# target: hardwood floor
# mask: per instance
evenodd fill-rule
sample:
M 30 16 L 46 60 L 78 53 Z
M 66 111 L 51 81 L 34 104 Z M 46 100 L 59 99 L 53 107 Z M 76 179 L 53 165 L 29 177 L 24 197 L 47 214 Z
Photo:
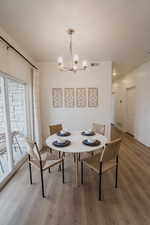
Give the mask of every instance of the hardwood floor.
M 101 202 L 98 201 L 98 177 L 86 169 L 85 184 L 77 188 L 74 187 L 73 174 L 73 160 L 71 155 L 66 159 L 65 166 L 65 184 L 62 184 L 61 175 L 56 168 L 49 174 L 47 170 L 44 175 L 45 185 L 46 199 L 42 199 L 41 192 L 40 175 L 37 170 L 33 170 L 33 185 L 29 185 L 29 177 L 27 163 L 20 169 L 16 175 L 3 190 L 0 194 L 0 225 L 149 225 L 150 223 L 150 150 L 126 134 L 122 134 L 114 128 L 112 130 L 112 139 L 113 139 L 121 135 L 123 139 L 121 150 L 119 165 L 119 186 L 117 190 L 114 187 L 115 182 L 114 171 L 103 175 L 103 194 L 104 200 Z

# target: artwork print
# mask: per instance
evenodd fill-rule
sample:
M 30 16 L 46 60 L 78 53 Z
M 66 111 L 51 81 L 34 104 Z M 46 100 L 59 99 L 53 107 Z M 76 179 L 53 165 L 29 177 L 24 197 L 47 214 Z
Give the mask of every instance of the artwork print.
M 76 107 L 81 108 L 86 107 L 87 103 L 87 101 L 86 88 L 77 88 L 76 91 Z
M 88 107 L 97 107 L 98 105 L 98 88 L 88 88 Z
M 63 106 L 63 92 L 62 88 L 52 88 L 52 93 L 53 107 L 56 108 L 62 108 Z
M 74 88 L 65 88 L 64 91 L 64 106 L 67 108 L 74 108 L 75 104 L 74 93 Z

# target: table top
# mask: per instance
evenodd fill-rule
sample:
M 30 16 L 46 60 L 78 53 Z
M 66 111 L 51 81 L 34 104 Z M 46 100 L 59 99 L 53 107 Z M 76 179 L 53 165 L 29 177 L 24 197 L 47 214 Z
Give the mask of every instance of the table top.
M 71 141 L 71 144 L 69 146 L 63 147 L 57 147 L 53 145 L 53 142 L 57 140 L 58 138 L 57 134 L 52 135 L 47 138 L 46 141 L 47 146 L 57 151 L 59 151 L 69 153 L 78 153 L 94 151 L 103 147 L 104 147 L 107 142 L 107 138 L 104 136 L 96 133 L 93 137 L 92 135 L 92 137 L 100 141 L 101 142 L 100 145 L 96 146 L 88 146 L 83 144 L 82 141 L 85 139 L 91 138 L 91 136 L 89 137 L 81 135 L 81 131 L 74 131 L 69 133 L 71 133 L 71 135 L 66 137 L 60 137 Z

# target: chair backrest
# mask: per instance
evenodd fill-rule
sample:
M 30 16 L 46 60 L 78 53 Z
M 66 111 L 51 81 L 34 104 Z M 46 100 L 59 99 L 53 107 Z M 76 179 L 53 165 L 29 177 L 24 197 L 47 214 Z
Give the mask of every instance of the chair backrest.
M 115 159 L 119 154 L 120 147 L 121 141 L 121 139 L 119 138 L 107 144 L 106 146 L 102 152 L 100 159 L 100 161 L 104 162 Z
M 50 134 L 51 135 L 52 135 L 62 130 L 63 129 L 62 124 L 57 124 L 55 125 L 51 125 L 49 126 Z
M 92 130 L 97 133 L 103 135 L 105 135 L 105 125 L 100 124 L 96 123 L 93 123 L 93 126 Z
M 41 160 L 41 157 L 40 152 L 37 145 L 34 141 L 30 140 L 32 139 L 28 137 L 23 136 L 25 137 L 22 137 L 24 141 L 24 142 L 26 145 L 26 150 L 28 154 L 33 158 L 31 159 L 37 160 L 39 160 L 37 161 Z

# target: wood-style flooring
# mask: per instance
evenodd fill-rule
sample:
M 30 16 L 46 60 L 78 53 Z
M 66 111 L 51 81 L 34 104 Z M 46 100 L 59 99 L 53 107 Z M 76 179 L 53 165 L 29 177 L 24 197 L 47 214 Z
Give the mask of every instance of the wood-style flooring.
M 0 193 L 0 225 L 150 225 L 150 150 L 127 135 L 119 133 L 114 127 L 112 130 L 112 139 L 122 135 L 123 141 L 121 147 L 121 151 L 119 165 L 119 185 L 118 190 L 114 188 L 115 181 L 114 176 L 115 171 L 109 172 L 103 176 L 103 202 L 98 201 L 98 178 L 96 174 L 86 169 L 85 184 L 77 188 L 74 185 L 74 176 L 72 155 L 68 156 L 65 162 L 65 184 L 62 184 L 61 174 L 57 168 L 53 169 L 50 174 L 46 171 L 44 175 L 46 199 L 42 199 L 41 192 L 40 175 L 37 170 L 33 170 L 33 185 L 29 185 L 29 176 L 27 163 L 23 166 L 7 185 Z

